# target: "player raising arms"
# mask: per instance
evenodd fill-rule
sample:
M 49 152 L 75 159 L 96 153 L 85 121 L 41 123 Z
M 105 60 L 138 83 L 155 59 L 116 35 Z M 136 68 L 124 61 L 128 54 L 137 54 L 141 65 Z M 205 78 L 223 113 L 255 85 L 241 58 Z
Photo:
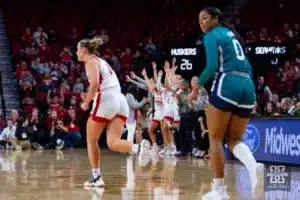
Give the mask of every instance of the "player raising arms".
M 79 42 L 77 46 L 77 52 L 78 60 L 84 62 L 86 71 L 90 84 L 87 95 L 82 95 L 83 101 L 81 108 L 84 110 L 88 110 L 90 102 L 94 100 L 90 116 L 87 122 L 87 142 L 88 154 L 92 171 L 92 179 L 84 183 L 84 187 L 91 187 L 95 186 L 98 187 L 105 186 L 100 171 L 100 150 L 98 144 L 99 138 L 104 128 L 106 128 L 107 144 L 110 149 L 115 151 L 126 152 L 137 154 L 139 151 L 147 153 L 150 148 L 150 143 L 146 140 L 141 141 L 141 147 L 126 140 L 120 140 L 125 122 L 127 118 L 129 110 L 127 102 L 124 96 L 121 92 L 120 84 L 116 75 L 107 62 L 96 56 L 99 47 L 102 43 L 102 39 L 97 37 L 92 39 L 84 39 Z
M 213 181 L 212 186 L 212 191 L 201 198 L 204 200 L 225 200 L 229 199 L 224 182 L 224 158 L 223 141 L 226 131 L 227 133 L 226 142 L 229 148 L 238 159 L 246 166 L 249 171 L 252 183 L 252 193 L 254 197 L 262 196 L 264 192 L 264 165 L 256 162 L 249 148 L 242 141 L 244 132 L 248 123 L 252 108 L 253 108 L 255 99 L 255 90 L 252 78 L 252 70 L 234 31 L 227 26 L 221 12 L 218 8 L 213 8 L 209 7 L 202 10 L 199 15 L 200 27 L 205 34 L 204 43 L 206 54 L 207 65 L 198 80 L 198 85 L 203 85 L 212 77 L 217 73 L 211 91 L 207 113 L 207 121 L 209 133 L 210 149 L 210 154 L 212 166 Z M 194 88 L 190 96 L 192 100 L 197 97 L 197 88 Z

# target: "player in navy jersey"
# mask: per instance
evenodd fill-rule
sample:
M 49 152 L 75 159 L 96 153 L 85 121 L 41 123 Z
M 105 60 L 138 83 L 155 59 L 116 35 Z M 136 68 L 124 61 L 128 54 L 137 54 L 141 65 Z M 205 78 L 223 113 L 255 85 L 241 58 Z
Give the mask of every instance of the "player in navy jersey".
M 252 79 L 251 67 L 245 55 L 234 30 L 230 29 L 225 22 L 221 12 L 218 8 L 209 7 L 202 10 L 199 15 L 199 21 L 201 29 L 205 34 L 204 39 L 204 43 L 206 54 L 207 65 L 198 80 L 198 85 L 203 86 L 210 78 L 215 77 L 211 90 L 207 114 L 207 121 L 209 133 L 210 147 L 210 152 L 213 178 L 212 191 L 201 198 L 205 200 L 211 199 L 216 200 L 225 200 L 229 199 L 224 181 L 224 155 L 223 144 L 225 133 L 227 133 L 226 143 L 235 156 L 246 166 L 249 171 L 252 183 L 252 193 L 254 197 L 263 195 L 264 189 L 264 165 L 256 162 L 249 148 L 242 141 L 244 132 L 248 123 L 251 111 L 254 105 L 255 97 L 255 88 Z M 198 89 L 195 87 L 190 96 L 191 99 L 196 98 Z

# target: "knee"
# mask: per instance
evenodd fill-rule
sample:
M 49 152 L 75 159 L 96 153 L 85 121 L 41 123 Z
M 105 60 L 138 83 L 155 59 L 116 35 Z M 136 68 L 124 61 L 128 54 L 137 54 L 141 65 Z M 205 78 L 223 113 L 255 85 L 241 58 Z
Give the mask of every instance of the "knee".
M 114 144 L 115 140 L 108 140 L 107 143 L 109 149 L 113 150 L 114 148 Z
M 98 144 L 98 137 L 95 137 L 95 135 L 90 133 L 87 133 L 86 140 L 88 143 L 93 143 L 97 142 Z

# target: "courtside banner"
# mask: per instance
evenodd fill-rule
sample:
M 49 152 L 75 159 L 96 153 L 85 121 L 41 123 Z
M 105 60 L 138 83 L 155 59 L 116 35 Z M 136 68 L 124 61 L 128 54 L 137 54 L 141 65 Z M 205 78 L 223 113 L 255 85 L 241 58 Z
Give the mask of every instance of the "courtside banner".
M 252 119 L 248 124 L 246 130 L 244 134 L 244 142 L 247 144 L 257 160 L 262 161 L 281 163 L 296 164 L 300 164 L 300 119 Z

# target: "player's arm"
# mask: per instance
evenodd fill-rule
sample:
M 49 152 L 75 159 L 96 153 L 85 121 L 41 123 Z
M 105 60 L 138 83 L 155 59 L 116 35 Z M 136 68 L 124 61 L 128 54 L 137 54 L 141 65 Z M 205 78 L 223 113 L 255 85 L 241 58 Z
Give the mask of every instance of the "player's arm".
M 213 77 L 218 68 L 218 59 L 219 61 L 218 54 L 218 48 L 217 41 L 213 34 L 214 33 L 208 33 L 204 38 L 204 45 L 206 53 L 206 62 L 207 62 L 206 66 L 199 79 L 198 78 L 198 83 L 199 85 L 203 85 L 212 77 Z
M 99 64 L 96 60 L 92 60 L 86 63 L 86 71 L 88 75 L 88 78 L 90 83 L 86 99 L 85 98 L 85 103 L 89 104 L 93 99 L 97 92 L 99 85 L 99 71 L 98 64 Z
M 153 94 L 155 91 L 150 82 L 150 78 L 149 80 L 147 73 L 145 69 L 143 69 L 142 72 L 142 74 L 146 82 L 146 84 L 150 92 Z
M 136 81 L 131 79 L 127 74 L 126 77 L 126 81 L 134 84 L 139 88 L 144 90 L 148 91 L 148 89 L 147 85 Z
M 157 82 L 158 75 L 157 72 L 157 65 L 153 60 L 152 64 L 153 72 L 154 81 Z
M 162 86 L 161 81 L 163 73 L 161 70 L 160 70 L 158 74 L 158 77 L 156 85 L 157 90 L 161 91 L 159 92 L 164 92 L 165 90 Z
M 145 98 L 143 98 L 143 100 L 139 102 L 137 102 L 137 101 L 132 94 L 126 94 L 126 99 L 130 107 L 133 109 L 139 108 L 143 106 L 147 103 L 147 99 Z

